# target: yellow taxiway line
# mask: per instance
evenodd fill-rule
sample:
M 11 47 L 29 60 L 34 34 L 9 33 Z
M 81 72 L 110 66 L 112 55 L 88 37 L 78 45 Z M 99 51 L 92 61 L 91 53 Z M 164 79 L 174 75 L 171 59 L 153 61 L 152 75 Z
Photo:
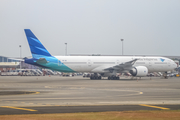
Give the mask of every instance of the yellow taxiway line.
M 155 108 L 166 110 L 169 110 L 169 108 L 167 108 L 155 106 L 143 104 L 140 104 L 140 106 L 143 106 Z
M 38 111 L 36 110 L 31 109 L 21 108 L 9 106 L 0 106 L 4 108 L 9 108 L 22 110 L 29 111 Z

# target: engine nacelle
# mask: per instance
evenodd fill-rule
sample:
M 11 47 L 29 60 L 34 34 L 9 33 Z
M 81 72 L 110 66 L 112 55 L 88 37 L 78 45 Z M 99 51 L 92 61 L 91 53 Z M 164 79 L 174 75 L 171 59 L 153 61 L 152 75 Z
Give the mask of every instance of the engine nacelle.
M 148 71 L 147 67 L 143 66 L 139 66 L 132 68 L 130 71 L 130 72 L 132 76 L 141 77 L 147 76 L 148 72 Z

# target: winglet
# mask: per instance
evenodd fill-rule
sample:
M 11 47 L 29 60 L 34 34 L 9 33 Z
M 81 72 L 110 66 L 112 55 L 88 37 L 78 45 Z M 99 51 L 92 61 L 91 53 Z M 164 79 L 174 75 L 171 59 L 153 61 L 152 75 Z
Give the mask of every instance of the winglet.
M 41 58 L 45 56 L 51 56 L 51 55 L 42 44 L 38 39 L 31 31 L 30 29 L 24 29 L 26 35 L 29 45 L 33 58 Z

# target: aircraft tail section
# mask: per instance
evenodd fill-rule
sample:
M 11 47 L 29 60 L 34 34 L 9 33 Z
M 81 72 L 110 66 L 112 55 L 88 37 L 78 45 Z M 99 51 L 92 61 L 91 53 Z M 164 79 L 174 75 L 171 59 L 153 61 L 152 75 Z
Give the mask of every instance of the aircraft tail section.
M 33 58 L 41 58 L 47 56 L 51 56 L 51 55 L 47 50 L 38 39 L 32 32 L 30 29 L 24 29 L 26 35 L 29 45 Z

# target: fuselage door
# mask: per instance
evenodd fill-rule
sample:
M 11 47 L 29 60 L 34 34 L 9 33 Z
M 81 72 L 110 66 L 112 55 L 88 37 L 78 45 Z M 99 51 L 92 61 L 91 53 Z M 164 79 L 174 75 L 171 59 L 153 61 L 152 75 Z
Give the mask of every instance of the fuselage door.
M 91 64 L 91 60 L 88 60 L 88 65 L 90 68 Z
M 172 66 L 171 65 L 170 61 L 168 61 L 168 67 Z
M 58 66 L 61 66 L 62 64 L 62 63 L 59 59 L 58 61 Z
M 149 65 L 148 69 L 149 67 L 148 71 L 151 72 L 152 70 L 152 62 L 149 61 Z
M 118 66 L 120 63 L 118 59 L 117 62 Z

